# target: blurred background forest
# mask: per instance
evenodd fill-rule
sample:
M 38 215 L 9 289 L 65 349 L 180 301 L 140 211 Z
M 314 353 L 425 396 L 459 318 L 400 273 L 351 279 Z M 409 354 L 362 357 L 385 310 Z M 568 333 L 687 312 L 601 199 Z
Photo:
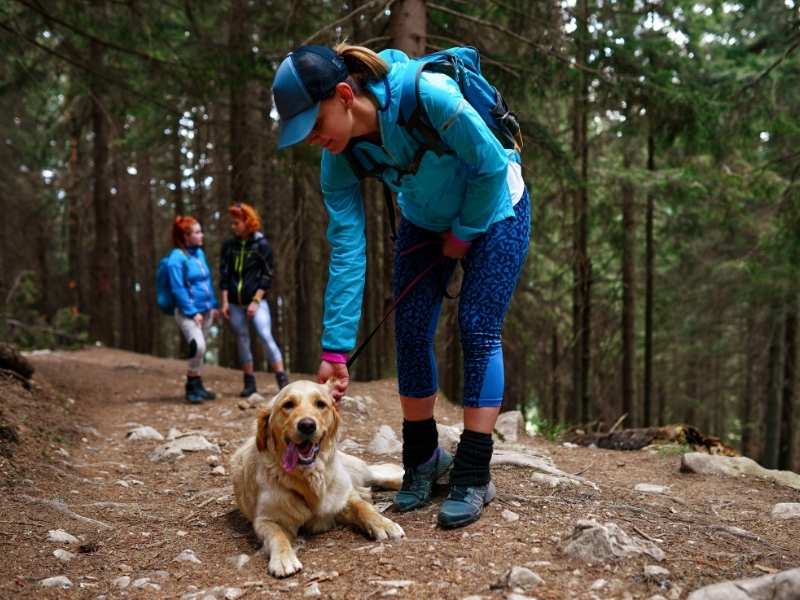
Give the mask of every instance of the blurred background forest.
M 303 43 L 359 43 L 377 50 L 395 46 L 414 56 L 452 45 L 474 45 L 481 51 L 484 71 L 519 116 L 525 137 L 524 175 L 533 197 L 531 252 L 505 326 L 506 408 L 518 408 L 550 434 L 572 425 L 607 429 L 624 414 L 623 427 L 688 422 L 772 467 L 800 468 L 796 429 L 797 330 L 800 252 L 800 5 L 796 0 L 349 0 L 162 0 L 0 0 L 0 337 L 28 349 L 98 343 L 163 356 L 180 355 L 177 327 L 154 306 L 154 276 L 157 260 L 169 250 L 169 227 L 175 214 L 192 214 L 204 225 L 206 253 L 216 276 L 220 245 L 229 232 L 226 208 L 234 201 L 247 201 L 259 208 L 276 255 L 276 277 L 270 299 L 276 336 L 292 372 L 316 372 L 327 256 L 317 148 L 299 147 L 277 154 L 269 90 L 274 70 L 290 48 Z M 372 330 L 390 302 L 391 244 L 379 186 L 366 182 L 369 263 L 362 332 Z M 444 394 L 458 402 L 461 373 L 454 301 L 448 301 L 439 327 L 440 372 Z M 392 377 L 394 366 L 392 327 L 384 327 L 355 365 L 356 379 Z M 210 359 L 236 367 L 232 336 L 223 328 L 215 330 Z

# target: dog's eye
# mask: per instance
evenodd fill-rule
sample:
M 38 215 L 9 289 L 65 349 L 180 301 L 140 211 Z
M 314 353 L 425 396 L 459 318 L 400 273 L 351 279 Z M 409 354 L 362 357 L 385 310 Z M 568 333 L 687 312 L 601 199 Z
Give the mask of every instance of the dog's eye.
M 316 407 L 321 410 L 327 408 L 327 404 L 322 400 L 317 400 L 316 403 Z
M 281 407 L 285 410 L 289 410 L 293 409 L 296 405 L 294 401 L 286 401 Z

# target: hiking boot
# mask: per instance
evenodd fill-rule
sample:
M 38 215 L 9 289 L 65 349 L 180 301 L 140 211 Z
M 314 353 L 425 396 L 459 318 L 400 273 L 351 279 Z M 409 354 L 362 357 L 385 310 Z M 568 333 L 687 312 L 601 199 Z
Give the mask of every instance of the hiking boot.
M 289 379 L 285 371 L 280 371 L 275 373 L 276 382 L 279 391 L 285 387 L 289 384 Z
M 430 459 L 414 468 L 405 470 L 402 487 L 394 497 L 393 507 L 396 512 L 404 512 L 420 508 L 429 502 L 431 498 L 433 485 L 439 478 L 451 469 L 453 462 L 453 457 L 441 447 L 437 447 Z
M 256 386 L 256 382 L 254 374 L 244 373 L 244 389 L 239 393 L 240 397 L 248 397 L 257 392 Z
M 203 400 L 212 400 L 216 399 L 216 394 L 212 391 L 206 389 L 203 384 L 201 377 L 198 377 L 198 385 L 197 383 L 199 393 Z
M 185 399 L 192 404 L 199 404 L 203 402 L 204 398 L 201 391 L 201 387 L 202 385 L 199 377 L 188 377 L 185 386 Z
M 485 505 L 492 501 L 496 495 L 496 489 L 494 483 L 490 481 L 487 485 L 479 486 L 471 486 L 451 484 L 449 495 L 442 504 L 438 516 L 438 523 L 440 527 L 448 529 L 465 526 L 479 519 Z

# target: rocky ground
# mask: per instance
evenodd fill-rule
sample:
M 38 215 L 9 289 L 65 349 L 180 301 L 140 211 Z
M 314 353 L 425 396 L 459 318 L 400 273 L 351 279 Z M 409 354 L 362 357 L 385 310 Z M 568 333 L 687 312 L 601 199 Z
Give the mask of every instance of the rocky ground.
M 408 537 L 397 543 L 374 543 L 353 530 L 339 529 L 299 541 L 298 556 L 305 568 L 296 576 L 282 580 L 271 579 L 251 528 L 234 507 L 227 463 L 234 449 L 250 434 L 256 409 L 235 396 L 241 385 L 239 373 L 215 367 L 206 369 L 205 382 L 222 396 L 215 401 L 192 407 L 182 400 L 183 362 L 97 348 L 73 352 L 40 353 L 29 357 L 37 371 L 28 390 L 19 378 L 0 373 L 0 548 L 8 557 L 0 563 L 0 598 L 205 598 L 270 597 L 377 598 L 388 596 L 415 598 L 495 598 L 582 599 L 685 598 L 694 590 L 719 581 L 773 574 L 800 566 L 800 518 L 782 518 L 774 506 L 800 503 L 799 489 L 758 477 L 728 477 L 680 473 L 681 455 L 673 448 L 627 452 L 571 447 L 528 436 L 496 443 L 498 463 L 492 468 L 499 495 L 478 523 L 461 530 L 443 531 L 435 527 L 438 499 L 423 511 L 390 516 L 402 525 Z M 352 384 L 344 408 L 344 447 L 369 462 L 399 462 L 399 448 L 392 436 L 401 428 L 394 380 Z M 458 426 L 460 410 L 442 403 L 436 417 L 444 426 Z M 267 399 L 275 390 L 271 375 L 259 374 L 258 384 Z M 381 509 L 388 505 L 391 494 L 377 491 L 373 500 Z M 444 443 L 458 432 L 443 426 Z

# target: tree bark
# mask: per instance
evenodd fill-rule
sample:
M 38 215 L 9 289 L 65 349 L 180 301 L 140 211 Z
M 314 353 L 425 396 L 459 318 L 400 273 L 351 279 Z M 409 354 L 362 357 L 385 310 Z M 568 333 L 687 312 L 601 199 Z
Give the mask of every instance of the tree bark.
M 625 140 L 623 151 L 623 170 L 626 176 L 622 186 L 622 354 L 622 403 L 621 412 L 628 415 L 627 421 L 628 427 L 638 427 L 635 387 L 635 270 L 635 194 L 633 185 L 627 177 L 632 165 L 632 140 Z M 631 116 L 630 111 L 626 110 L 626 121 L 630 122 Z M 625 135 L 633 133 L 627 130 Z
M 182 186 L 183 178 L 182 151 L 182 141 L 180 135 L 180 116 L 176 116 L 172 126 L 172 134 L 171 138 L 172 144 L 171 148 L 172 152 L 172 183 L 174 187 L 173 192 L 173 199 L 175 215 L 186 215 L 186 207 L 184 203 L 184 199 Z
M 643 404 L 643 426 L 648 427 L 652 426 L 653 406 L 653 324 L 654 294 L 654 263 L 655 259 L 654 236 L 654 205 L 655 201 L 653 192 L 648 192 L 647 197 L 646 215 L 645 270 L 645 318 Z M 653 133 L 649 132 L 648 139 L 647 168 L 652 175 L 655 171 L 655 146 Z
M 780 423 L 781 415 L 781 385 L 782 363 L 783 321 L 784 316 L 783 303 L 775 300 L 770 307 L 770 337 L 767 368 L 767 388 L 765 418 L 764 445 L 761 463 L 763 467 L 772 469 L 777 468 L 778 464 L 781 427 Z
M 116 191 L 114 198 L 117 247 L 117 259 L 119 283 L 118 287 L 120 312 L 119 317 L 120 347 L 133 351 L 136 347 L 135 337 L 140 330 L 135 299 L 141 297 L 135 286 L 138 281 L 133 238 L 136 228 L 130 209 L 131 199 L 127 180 L 128 176 L 119 146 L 115 144 L 112 150 L 112 168 Z M 122 123 L 115 123 L 115 137 L 118 141 Z
M 106 98 L 104 88 L 96 77 L 91 83 L 92 119 L 94 136 L 93 145 L 93 202 L 95 237 L 92 259 L 92 288 L 91 333 L 93 337 L 108 346 L 114 346 L 114 316 L 115 300 L 113 290 L 112 217 L 109 196 L 107 169 L 109 150 L 109 123 L 105 104 Z M 92 40 L 90 44 L 91 64 L 102 68 L 104 51 L 98 41 Z
M 142 301 L 138 303 L 139 309 L 140 335 L 137 335 L 137 351 L 145 353 L 154 353 L 160 356 L 164 356 L 163 337 L 160 333 L 160 314 L 155 303 L 155 274 L 157 263 L 157 251 L 155 233 L 156 226 L 155 217 L 155 202 L 153 197 L 151 181 L 152 176 L 150 154 L 145 151 L 139 158 L 137 162 L 138 181 L 137 190 L 140 233 L 138 237 L 139 261 L 143 274 L 141 278 L 141 295 Z
M 426 53 L 427 21 L 425 0 L 401 0 L 393 4 L 389 30 L 389 34 L 392 39 L 392 47 L 402 50 L 410 56 L 420 56 Z
M 229 87 L 230 101 L 230 129 L 231 201 L 253 203 L 253 158 L 251 146 L 249 142 L 247 100 L 248 84 L 248 71 L 246 67 L 249 57 L 247 34 L 248 13 L 246 0 L 232 0 L 229 27 L 229 50 L 232 62 Z
M 755 320 L 752 307 L 748 305 L 745 328 L 745 335 L 743 339 L 745 359 L 744 370 L 744 388 L 742 393 L 740 413 L 741 427 L 741 444 L 740 450 L 743 456 L 753 456 L 753 430 L 754 426 L 753 409 L 753 374 L 755 359 L 755 345 L 753 341 L 753 335 L 755 331 Z
M 84 265 L 84 255 L 81 251 L 82 245 L 82 205 L 80 189 L 81 165 L 80 141 L 82 129 L 81 121 L 71 113 L 68 120 L 69 134 L 68 178 L 66 187 L 67 213 L 67 231 L 68 285 L 70 292 L 69 302 L 71 307 L 78 312 L 85 312 L 86 308 L 83 292 L 85 283 L 83 279 Z
M 782 394 L 780 436 L 778 463 L 778 468 L 784 470 L 793 470 L 794 446 L 794 412 L 795 396 L 797 349 L 798 302 L 796 293 L 790 293 L 786 306 L 784 336 L 785 340 L 784 349 L 784 370 Z

